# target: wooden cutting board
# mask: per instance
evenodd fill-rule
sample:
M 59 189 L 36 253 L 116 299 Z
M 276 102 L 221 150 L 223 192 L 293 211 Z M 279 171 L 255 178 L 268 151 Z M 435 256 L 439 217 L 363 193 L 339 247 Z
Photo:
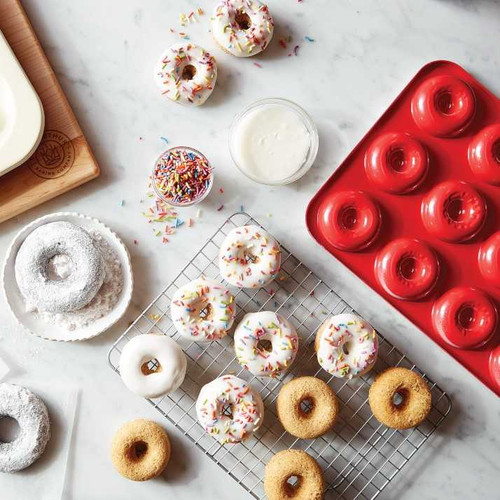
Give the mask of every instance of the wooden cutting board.
M 0 0 L 0 28 L 38 94 L 42 102 L 45 113 L 45 132 L 38 149 L 28 161 L 0 178 L 0 223 L 99 176 L 100 170 L 68 102 L 49 63 L 19 0 Z

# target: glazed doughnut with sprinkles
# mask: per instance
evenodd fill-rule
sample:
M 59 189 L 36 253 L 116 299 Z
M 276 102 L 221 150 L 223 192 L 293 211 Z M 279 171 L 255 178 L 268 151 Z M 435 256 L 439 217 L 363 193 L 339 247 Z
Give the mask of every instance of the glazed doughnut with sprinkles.
M 162 55 L 155 68 L 155 76 L 156 82 L 162 93 L 174 101 L 182 104 L 198 106 L 203 104 L 211 94 L 217 79 L 217 66 L 215 58 L 203 48 L 191 43 L 177 43 L 168 48 Z
M 273 280 L 280 270 L 281 258 L 281 253 L 279 245 L 273 237 L 259 226 L 249 225 L 235 228 L 228 233 L 220 248 L 219 257 L 219 269 L 223 278 L 231 284 L 240 288 L 256 288 L 265 286 Z
M 224 375 L 203 386 L 200 392 L 196 404 L 196 410 L 199 421 L 206 431 L 222 444 L 237 443 L 246 440 L 259 428 L 263 421 L 264 413 L 264 407 L 260 395 L 252 389 L 248 383 L 241 379 L 232 375 Z

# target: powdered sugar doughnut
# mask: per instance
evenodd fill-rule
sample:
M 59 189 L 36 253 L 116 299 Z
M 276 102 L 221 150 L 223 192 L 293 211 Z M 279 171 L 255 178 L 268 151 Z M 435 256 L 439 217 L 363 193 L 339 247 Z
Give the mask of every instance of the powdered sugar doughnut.
M 103 260 L 100 252 L 91 236 L 82 228 L 66 221 L 50 222 L 37 228 L 26 237 L 17 254 L 15 264 L 16 281 L 22 294 L 30 305 L 41 311 L 60 313 L 79 310 L 91 302 L 101 287 L 105 276 Z
M 152 334 L 137 335 L 127 343 L 123 349 L 120 358 L 120 375 L 126 386 L 133 392 L 145 398 L 156 398 L 174 391 L 181 385 L 185 377 L 187 362 L 186 356 L 178 344 L 168 336 Z M 151 360 L 157 361 L 154 370 L 149 364 Z
M 236 328 L 234 335 L 234 341 L 236 356 L 239 363 L 255 375 L 275 377 L 288 368 L 294 360 L 298 350 L 298 335 L 292 324 L 275 312 L 269 311 L 246 314 Z M 260 341 L 270 341 L 272 348 L 271 352 L 258 346 Z
M 378 340 L 376 332 L 370 324 L 354 314 L 339 314 L 327 319 L 320 328 L 317 333 L 315 341 L 315 347 L 319 364 L 329 373 L 340 378 L 359 376 L 369 371 L 375 364 L 378 352 Z
M 216 379 L 202 387 L 196 403 L 196 410 L 199 422 L 205 430 L 222 444 L 236 443 L 246 440 L 261 426 L 264 416 L 264 407 L 260 395 L 245 381 L 232 375 L 226 375 Z
M 0 472 L 15 472 L 27 468 L 41 457 L 50 438 L 50 423 L 47 409 L 43 401 L 31 391 L 23 387 L 11 384 L 3 383 L 0 387 L 0 416 L 7 416 L 17 421 L 20 429 L 17 437 L 14 441 L 6 443 L 0 442 Z
M 226 287 L 215 281 L 202 277 L 191 282 L 178 289 L 173 296 L 171 304 L 171 315 L 173 323 L 180 334 L 195 341 L 210 341 L 219 339 L 225 336 L 233 324 L 235 313 L 234 297 Z
M 219 257 L 219 267 L 221 275 L 232 285 L 242 288 L 255 288 L 265 286 L 273 280 L 279 271 L 281 262 L 281 253 L 279 245 L 271 235 L 256 225 L 249 225 L 233 229 L 226 237 L 220 248 Z
M 216 42 L 224 51 L 237 57 L 248 57 L 258 54 L 266 48 L 272 38 L 274 29 L 274 21 L 266 5 L 256 0 L 223 0 L 216 7 L 211 20 L 211 31 Z
M 201 47 L 190 43 L 177 43 L 168 48 L 162 55 L 155 67 L 155 80 L 162 93 L 174 101 L 183 104 L 198 106 L 203 104 L 211 94 L 217 79 L 217 66 L 215 58 L 208 52 Z

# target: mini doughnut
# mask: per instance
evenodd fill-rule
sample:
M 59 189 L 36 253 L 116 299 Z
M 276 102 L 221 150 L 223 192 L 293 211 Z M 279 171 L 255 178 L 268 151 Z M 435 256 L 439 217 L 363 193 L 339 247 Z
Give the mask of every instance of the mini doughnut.
M 424 226 L 433 235 L 442 240 L 450 242 L 460 242 L 468 240 L 475 236 L 482 228 L 486 219 L 487 207 L 483 198 L 472 185 L 459 181 L 446 181 L 437 185 L 424 197 L 421 207 L 421 215 Z
M 232 375 L 224 375 L 203 386 L 196 401 L 196 411 L 199 422 L 206 432 L 210 434 L 222 444 L 238 443 L 247 439 L 261 426 L 264 416 L 264 406 L 260 395 L 245 381 Z
M 235 228 L 229 232 L 220 247 L 219 260 L 219 269 L 223 278 L 232 285 L 241 288 L 256 288 L 265 286 L 273 280 L 280 270 L 281 258 L 281 253 L 279 245 L 271 235 L 261 228 L 255 225 L 250 225 Z
M 495 124 L 484 128 L 474 137 L 469 146 L 468 153 L 468 160 L 471 169 L 477 177 L 487 183 L 495 185 L 500 185 L 500 124 Z
M 289 449 L 278 452 L 270 459 L 265 468 L 264 489 L 268 500 L 286 500 L 292 498 L 295 500 L 322 500 L 325 486 L 324 483 L 323 473 L 317 461 L 304 451 L 300 450 Z M 297 478 L 297 483 L 293 486 L 287 482 L 292 478 Z
M 215 58 L 203 48 L 191 43 L 177 43 L 168 48 L 162 55 L 155 67 L 155 80 L 162 93 L 175 102 L 188 105 L 198 106 L 203 104 L 211 94 L 217 79 L 217 64 Z
M 233 294 L 223 285 L 213 280 L 202 277 L 183 286 L 176 291 L 171 301 L 171 316 L 175 327 L 181 335 L 195 341 L 211 341 L 220 339 L 226 335 L 233 323 L 235 315 L 235 304 Z
M 489 368 L 490 374 L 498 389 L 500 389 L 500 344 L 491 352 L 489 360 Z
M 381 287 L 392 296 L 404 300 L 415 300 L 425 296 L 435 287 L 439 274 L 439 262 L 433 250 L 420 240 L 408 238 L 399 238 L 386 245 L 378 254 L 375 261 L 375 275 Z
M 89 233 L 80 227 L 66 221 L 59 221 L 46 224 L 37 228 L 27 236 L 20 248 L 16 257 L 15 266 L 16 281 L 22 294 L 29 304 L 41 311 L 58 313 L 76 311 L 81 309 L 91 302 L 101 287 L 105 276 L 103 260 L 99 250 Z M 54 260 L 63 257 L 67 258 L 66 272 L 61 276 L 57 274 L 55 267 Z
M 497 326 L 497 309 L 486 293 L 478 289 L 467 287 L 456 287 L 449 290 L 436 301 L 432 310 L 432 322 L 435 330 L 443 340 L 452 346 L 462 349 L 476 348 L 485 344 L 495 333 Z
M 124 346 L 120 358 L 120 374 L 123 381 L 129 390 L 145 398 L 156 398 L 174 391 L 181 385 L 185 377 L 187 362 L 185 354 L 176 342 L 168 336 L 153 334 L 143 334 L 133 338 Z
M 419 186 L 426 177 L 428 170 L 428 154 L 422 143 L 407 133 L 386 133 L 374 141 L 368 149 L 365 158 L 365 170 L 369 179 L 382 190 L 396 194 L 403 194 L 413 190 Z
M 375 202 L 365 193 L 360 191 L 342 191 L 334 194 L 327 200 L 320 209 L 318 223 L 323 234 L 329 243 L 340 250 L 351 251 L 362 250 L 372 243 L 378 234 L 380 228 L 381 218 L 379 209 Z
M 418 87 L 411 102 L 411 113 L 416 124 L 424 131 L 434 136 L 441 137 L 450 137 L 458 135 L 470 124 L 475 114 L 476 106 L 474 93 L 470 86 L 460 79 L 452 76 L 437 76 L 427 80 Z
M 369 404 L 373 414 L 377 420 L 388 427 L 396 429 L 406 429 L 418 426 L 424 421 L 431 409 L 431 392 L 423 378 L 416 373 L 408 369 L 400 367 L 392 367 L 385 370 L 378 375 L 369 390 Z M 397 405 L 394 400 L 398 396 L 402 399 Z
M 171 454 L 171 445 L 167 434 L 162 427 L 155 422 L 143 419 L 137 419 L 127 423 L 120 427 L 114 436 L 112 442 L 111 456 L 114 467 L 123 477 L 133 481 L 146 481 L 160 475 L 168 464 Z
M 304 439 L 312 439 L 323 435 L 333 428 L 339 411 L 339 406 L 336 396 L 327 384 L 320 379 L 309 376 L 293 378 L 282 387 L 277 398 L 277 414 L 285 430 L 294 436 Z M 308 410 L 304 410 L 301 404 L 305 403 Z
M 273 35 L 274 27 L 273 19 L 266 5 L 256 0 L 223 0 L 217 4 L 211 19 L 211 32 L 216 42 L 224 52 L 237 57 L 249 57 L 257 54 L 266 49 Z
M 378 337 L 372 326 L 360 317 L 351 313 L 332 316 L 319 327 L 315 340 L 315 347 L 318 361 L 322 368 L 332 375 L 339 378 L 350 378 L 367 373 L 374 365 L 377 359 L 378 349 Z
M 246 314 L 236 328 L 234 335 L 234 343 L 237 361 L 254 375 L 275 377 L 287 369 L 294 360 L 298 350 L 298 336 L 296 330 L 290 322 L 273 311 L 262 311 L 260 312 Z M 263 341 L 271 342 L 270 350 L 265 349 L 259 344 Z
M 51 436 L 49 416 L 44 402 L 32 392 L 26 388 L 17 385 L 2 383 L 0 387 L 0 417 L 10 417 L 18 423 L 20 429 L 17 438 L 7 443 L 0 442 L 0 472 L 17 472 L 30 466 L 42 455 Z
M 491 236 L 484 242 L 481 245 L 478 254 L 478 265 L 483 278 L 487 280 L 495 286 L 500 287 L 500 230 Z

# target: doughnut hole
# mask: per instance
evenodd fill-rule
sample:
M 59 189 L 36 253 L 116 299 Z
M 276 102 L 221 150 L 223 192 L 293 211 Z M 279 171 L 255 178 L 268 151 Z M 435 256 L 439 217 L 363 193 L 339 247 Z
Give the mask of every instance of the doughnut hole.
M 189 64 L 185 66 L 184 67 L 181 74 L 181 78 L 188 81 L 193 79 L 197 72 L 197 71 L 194 65 Z
M 344 229 L 350 231 L 354 230 L 358 224 L 359 220 L 358 210 L 353 206 L 349 206 L 342 209 L 339 214 L 339 225 Z
M 417 263 L 415 258 L 410 256 L 402 258 L 398 265 L 398 272 L 400 276 L 409 281 L 415 278 L 417 271 Z
M 302 481 L 302 476 L 292 475 L 287 477 L 284 486 L 284 488 L 288 497 L 294 497 L 297 493 L 301 485 Z
M 354 343 L 350 341 L 346 341 L 342 346 L 342 350 L 345 355 L 349 355 L 350 352 L 354 346 Z
M 443 90 L 437 93 L 435 97 L 436 109 L 444 115 L 451 115 L 455 113 L 457 108 L 459 104 L 459 99 L 455 98 L 452 93 L 448 90 Z
M 141 372 L 146 376 L 154 373 L 158 373 L 162 371 L 162 367 L 158 360 L 156 358 L 152 358 L 146 362 L 141 365 Z
M 457 318 L 456 320 L 459 327 L 464 330 L 470 330 L 477 326 L 477 317 L 475 309 L 469 304 L 463 304 L 459 309 L 457 313 Z
M 204 296 L 193 302 L 191 306 L 192 310 L 190 314 L 191 318 L 198 322 L 209 321 L 213 318 L 214 314 L 213 306 Z
M 492 148 L 492 154 L 493 158 L 496 162 L 500 164 L 500 139 L 494 143 L 494 144 Z
M 47 278 L 51 281 L 63 281 L 69 277 L 72 273 L 72 264 L 71 260 L 69 256 L 64 254 L 58 254 L 51 257 L 47 263 L 46 272 Z
M 273 349 L 271 340 L 265 339 L 259 339 L 257 343 L 257 348 L 260 352 L 271 353 Z
M 13 418 L 9 416 L 0 416 L 0 443 L 10 443 L 16 440 L 20 432 L 20 427 L 17 421 Z
M 235 17 L 235 22 L 240 30 L 244 31 L 248 30 L 251 26 L 251 20 L 247 13 L 241 10 L 240 10 L 236 12 Z
M 314 401 L 311 397 L 306 397 L 300 401 L 300 411 L 302 415 L 306 416 L 311 413 L 314 408 Z
M 409 393 L 406 389 L 402 388 L 399 388 L 393 395 L 392 399 L 392 403 L 395 409 L 399 410 L 403 409 L 406 405 L 408 400 L 409 394 Z
M 407 168 L 407 163 L 405 154 L 403 148 L 397 148 L 390 150 L 387 156 L 387 161 L 392 170 L 399 173 L 404 172 Z
M 457 197 L 451 197 L 445 204 L 444 211 L 445 209 L 445 216 L 449 219 L 454 222 L 460 222 L 464 219 L 465 213 L 464 203 L 462 199 Z
M 134 442 L 128 450 L 128 454 L 131 461 L 136 462 L 141 461 L 147 453 L 148 449 L 148 444 L 141 440 L 140 441 Z
M 239 261 L 243 265 L 251 264 L 255 264 L 259 262 L 260 260 L 259 256 L 254 255 L 252 248 L 245 247 L 241 249 L 240 249 L 237 256 Z
M 234 407 L 233 403 L 229 402 L 225 402 L 227 403 L 224 403 L 221 410 L 221 414 L 225 417 L 232 420 L 233 418 Z

